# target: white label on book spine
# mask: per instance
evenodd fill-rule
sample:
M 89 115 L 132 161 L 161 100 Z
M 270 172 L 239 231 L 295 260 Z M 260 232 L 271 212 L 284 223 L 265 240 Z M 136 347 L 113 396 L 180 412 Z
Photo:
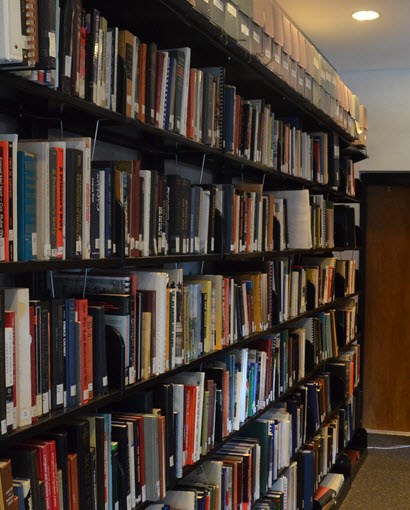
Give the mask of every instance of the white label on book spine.
M 106 376 L 104 376 L 102 381 L 103 387 L 109 386 L 108 385 L 108 377 Z
M 169 466 L 172 467 L 174 466 L 174 457 L 172 456 L 170 456 L 169 462 Z
M 31 236 L 32 256 L 37 256 L 37 235 L 34 231 Z
M 95 241 L 95 248 L 98 249 L 100 248 L 100 242 L 99 238 L 96 238 Z
M 1 433 L 2 435 L 6 434 L 7 430 L 7 425 L 6 420 L 2 420 L 1 423 Z
M 76 252 L 81 253 L 82 249 L 82 244 L 81 240 L 77 240 L 76 243 Z
M 3 261 L 5 260 L 5 244 L 3 236 L 1 239 L 0 237 L 0 260 Z
M 227 9 L 228 11 L 232 16 L 237 17 L 237 10 L 233 5 L 228 3 L 227 5 Z
M 62 384 L 60 384 L 56 386 L 56 404 L 59 405 L 63 404 L 64 402 L 64 385 Z
M 71 385 L 70 390 L 70 395 L 71 397 L 75 397 L 77 393 L 76 389 L 76 385 Z
M 54 32 L 49 32 L 49 53 L 50 57 L 55 58 L 56 58 L 56 37 Z
M 43 410 L 43 414 L 47 414 L 49 411 L 49 400 L 48 393 L 44 393 L 42 397 L 43 401 L 43 405 L 42 406 Z
M 221 0 L 213 0 L 213 4 L 220 10 L 223 11 L 223 4 Z
M 89 393 L 93 391 L 93 383 L 89 383 L 88 385 L 88 389 Z
M 87 401 L 89 398 L 89 394 L 88 389 L 89 388 L 83 390 L 83 400 Z
M 72 60 L 71 56 L 67 55 L 66 54 L 65 58 L 64 75 L 69 78 L 71 78 L 71 70 Z
M 131 510 L 132 508 L 131 494 L 128 494 L 127 497 L 127 510 Z
M 241 32 L 248 37 L 249 37 L 249 29 L 247 25 L 243 24 L 241 24 Z
M 44 247 L 44 256 L 45 258 L 49 258 L 51 254 L 51 245 L 49 244 L 45 244 Z
M 58 257 L 62 257 L 64 253 L 64 247 L 60 246 L 61 247 L 58 247 L 57 251 L 57 255 Z

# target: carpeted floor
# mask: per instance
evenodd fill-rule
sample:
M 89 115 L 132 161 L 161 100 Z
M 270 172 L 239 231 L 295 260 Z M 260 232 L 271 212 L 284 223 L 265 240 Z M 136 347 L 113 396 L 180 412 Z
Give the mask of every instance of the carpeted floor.
M 369 434 L 368 447 L 368 456 L 356 477 L 349 492 L 339 510 L 410 510 L 410 437 L 406 436 L 396 436 L 377 434 Z M 371 447 L 388 447 L 409 444 L 409 448 L 393 449 L 375 449 Z

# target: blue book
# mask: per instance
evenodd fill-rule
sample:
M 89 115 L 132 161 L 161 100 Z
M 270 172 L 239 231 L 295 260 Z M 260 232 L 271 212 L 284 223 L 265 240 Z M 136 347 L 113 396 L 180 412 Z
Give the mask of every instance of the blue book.
M 22 261 L 27 260 L 36 260 L 37 256 L 36 227 L 36 158 L 34 154 L 22 151 L 18 151 L 18 162 L 17 169 L 18 191 L 17 196 L 18 218 L 17 233 L 18 231 L 18 260 Z
M 313 510 L 314 498 L 314 470 L 315 456 L 313 450 L 301 450 L 302 462 L 302 467 L 303 471 L 301 477 L 303 480 L 303 506 L 304 510 Z
M 78 397 L 77 394 L 77 381 L 78 377 L 77 372 L 79 369 L 76 362 L 77 358 L 77 341 L 75 329 L 75 298 L 65 299 L 66 332 L 66 361 L 65 374 L 67 407 L 76 406 Z
M 18 481 L 13 480 L 13 487 L 14 495 L 18 497 L 18 510 L 25 510 L 24 497 L 24 491 L 22 483 Z

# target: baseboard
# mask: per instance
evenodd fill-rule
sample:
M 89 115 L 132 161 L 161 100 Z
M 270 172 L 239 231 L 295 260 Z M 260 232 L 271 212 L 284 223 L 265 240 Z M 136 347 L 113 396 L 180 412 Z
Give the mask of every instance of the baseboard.
M 410 436 L 410 431 L 404 432 L 406 431 L 394 431 L 382 430 L 368 429 L 369 428 L 366 429 L 369 434 L 378 434 L 404 436 Z

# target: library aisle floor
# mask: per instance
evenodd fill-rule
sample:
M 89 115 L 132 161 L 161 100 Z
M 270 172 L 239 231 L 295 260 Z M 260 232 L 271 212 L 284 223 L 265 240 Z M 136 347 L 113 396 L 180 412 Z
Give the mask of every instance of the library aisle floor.
M 410 436 L 396 436 L 377 434 L 369 434 L 368 441 L 368 456 L 355 479 L 349 492 L 340 510 L 410 510 Z M 408 445 L 408 448 L 389 449 L 400 445 Z M 388 449 L 377 449 L 379 448 L 390 448 Z

